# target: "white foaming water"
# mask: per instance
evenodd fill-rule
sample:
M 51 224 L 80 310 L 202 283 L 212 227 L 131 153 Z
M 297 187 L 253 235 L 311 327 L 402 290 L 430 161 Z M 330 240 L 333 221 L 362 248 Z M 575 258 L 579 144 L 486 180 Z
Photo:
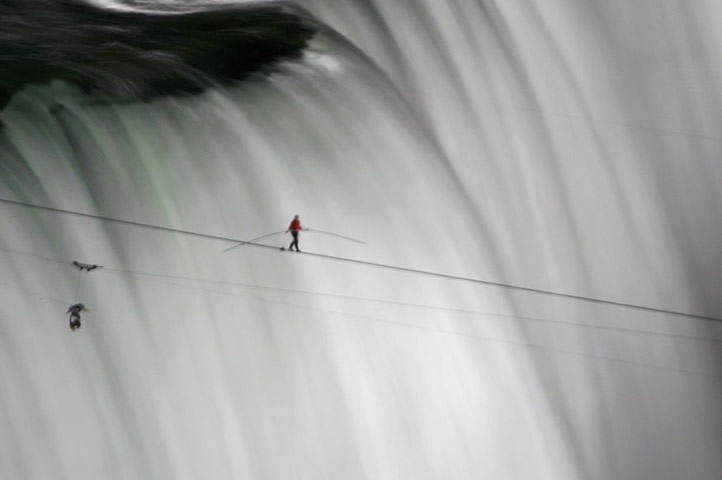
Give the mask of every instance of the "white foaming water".
M 715 323 L 526 293 L 246 246 L 222 254 L 227 243 L 2 206 L 0 298 L 0 429 L 0 474 L 3 478 L 538 479 L 714 479 L 722 475 L 719 348 L 722 333 Z M 594 9 L 556 0 L 541 11 L 526 3 L 307 1 L 304 5 L 377 64 L 322 36 L 303 62 L 287 64 L 270 78 L 254 78 L 236 87 L 187 99 L 122 106 L 93 105 L 67 86 L 31 87 L 15 96 L 2 114 L 0 195 L 69 209 L 236 238 L 251 238 L 285 228 L 295 212 L 307 226 L 364 239 L 367 247 L 308 232 L 301 236 L 301 250 L 719 317 L 721 308 L 716 297 L 720 191 L 717 66 L 705 53 L 719 43 L 712 7 L 669 6 L 660 14 L 614 3 Z M 91 307 L 79 332 L 70 333 L 62 312 L 77 300 Z M 106 267 L 85 275 L 52 259 L 85 261 Z M 288 243 L 272 236 L 270 246 Z

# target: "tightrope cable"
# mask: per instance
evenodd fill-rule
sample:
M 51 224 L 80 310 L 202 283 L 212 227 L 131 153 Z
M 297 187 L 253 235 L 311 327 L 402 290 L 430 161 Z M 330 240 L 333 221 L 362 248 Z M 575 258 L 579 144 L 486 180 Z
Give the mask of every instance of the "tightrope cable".
M 305 255 L 335 261 L 339 261 L 439 278 L 496 287 L 505 289 L 575 300 L 590 303 L 607 305 L 666 315 L 677 316 L 722 323 L 722 318 L 667 309 L 585 296 L 516 285 L 500 282 L 480 279 L 393 265 L 310 252 L 294 252 L 293 255 Z M 277 247 L 212 234 L 190 231 L 97 215 L 0 198 L 0 202 L 12 205 L 93 219 L 137 227 L 222 241 L 230 242 L 279 251 Z

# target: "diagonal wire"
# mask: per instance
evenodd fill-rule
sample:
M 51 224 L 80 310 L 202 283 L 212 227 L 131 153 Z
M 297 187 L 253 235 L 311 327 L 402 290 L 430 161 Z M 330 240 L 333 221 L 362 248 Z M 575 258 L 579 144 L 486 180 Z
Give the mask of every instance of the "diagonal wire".
M 497 287 L 505 289 L 575 300 L 589 303 L 602 304 L 660 314 L 691 318 L 708 321 L 722 323 L 722 318 L 661 308 L 572 294 L 516 285 L 500 282 L 467 277 L 393 265 L 309 252 L 295 252 L 294 255 L 304 255 L 324 259 L 399 271 L 438 278 Z M 210 239 L 238 243 L 278 251 L 277 247 L 222 236 L 178 229 L 74 211 L 0 198 L 0 202 L 12 205 L 58 213 L 77 216 L 149 229 Z

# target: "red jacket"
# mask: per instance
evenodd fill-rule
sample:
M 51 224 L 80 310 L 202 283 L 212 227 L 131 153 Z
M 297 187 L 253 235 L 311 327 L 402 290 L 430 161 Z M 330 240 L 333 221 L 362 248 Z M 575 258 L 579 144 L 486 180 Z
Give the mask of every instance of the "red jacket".
M 303 228 L 301 224 L 300 220 L 294 219 L 291 223 L 289 227 L 289 230 L 296 232 L 302 230 Z

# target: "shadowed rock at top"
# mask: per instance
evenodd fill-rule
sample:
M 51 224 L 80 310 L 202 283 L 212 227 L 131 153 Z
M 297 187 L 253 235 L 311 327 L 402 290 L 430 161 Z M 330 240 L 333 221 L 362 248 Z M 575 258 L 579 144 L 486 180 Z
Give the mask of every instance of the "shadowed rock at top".
M 55 79 L 63 80 L 101 98 L 118 101 L 150 100 L 157 96 L 199 93 L 212 84 L 222 84 L 237 80 L 281 61 L 300 56 L 315 32 L 312 22 L 302 11 L 280 4 L 224 7 L 184 13 L 146 13 L 106 10 L 70 0 L 49 1 L 3 0 L 0 6 L 0 108 L 5 105 L 13 93 L 30 83 L 45 83 Z

